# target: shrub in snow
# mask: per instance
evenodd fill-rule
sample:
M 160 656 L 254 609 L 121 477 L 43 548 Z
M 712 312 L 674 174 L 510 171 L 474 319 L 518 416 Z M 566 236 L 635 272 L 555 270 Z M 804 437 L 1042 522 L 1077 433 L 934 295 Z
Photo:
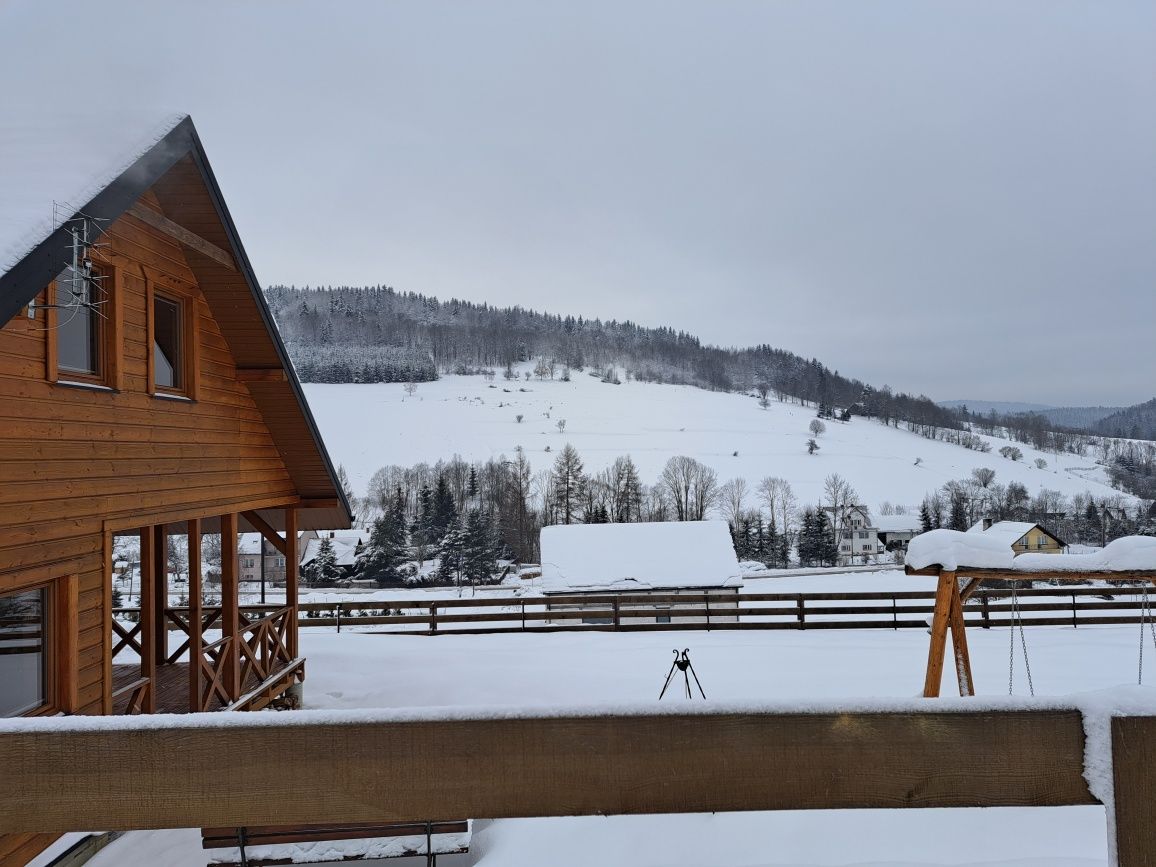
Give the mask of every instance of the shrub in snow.
M 1017 447 L 1008 445 L 1000 448 L 998 453 L 1002 456 L 1013 461 L 1019 461 L 1023 456 L 1022 451 Z
M 812 455 L 820 449 L 820 447 L 814 438 L 812 438 L 807 441 L 807 447 L 808 453 Z
M 1041 458 L 1037 458 L 1034 463 L 1038 469 L 1042 470 L 1047 468 L 1047 461 Z
M 809 430 L 814 437 L 817 437 L 823 434 L 826 430 L 825 424 L 820 420 L 816 418 L 811 421 L 809 425 Z
M 516 414 L 516 420 L 517 424 L 522 422 L 524 417 L 522 414 L 518 414 L 517 416 Z

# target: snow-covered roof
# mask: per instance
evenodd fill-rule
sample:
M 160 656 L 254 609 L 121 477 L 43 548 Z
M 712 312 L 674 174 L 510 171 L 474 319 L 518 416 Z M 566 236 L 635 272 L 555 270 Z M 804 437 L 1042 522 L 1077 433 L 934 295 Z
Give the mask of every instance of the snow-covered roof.
M 50 106 L 6 106 L 0 124 L 0 276 L 6 273 L 52 233 L 55 202 L 61 219 L 70 218 L 184 120 L 184 115 L 159 112 L 104 112 L 63 110 L 55 103 Z
M 741 583 L 741 573 L 727 523 L 720 521 L 691 522 L 590 524 L 544 527 L 541 532 L 542 586 L 545 591 L 661 589 L 737 586 Z
M 922 524 L 919 515 L 906 514 L 902 515 L 880 515 L 875 518 L 874 525 L 878 531 L 890 533 L 907 532 L 920 532 Z
M 330 539 L 338 566 L 351 567 L 355 565 L 357 549 L 360 539 L 360 535 L 348 535 L 343 537 L 337 537 Z M 301 560 L 301 566 L 312 562 L 317 556 L 323 539 L 311 539 L 306 545 Z
M 922 534 L 911 540 L 906 557 L 906 565 L 914 569 L 938 566 L 949 572 L 964 567 L 983 569 L 1004 569 L 1022 571 L 1119 572 L 1156 570 L 1156 537 L 1125 537 L 1109 543 L 1106 547 L 1083 554 L 1024 553 L 1017 556 L 1004 535 L 992 535 L 991 531 L 977 532 L 963 532 L 941 529 Z
M 243 533 L 238 535 L 238 555 L 259 555 L 261 550 L 260 544 L 263 537 L 258 533 Z M 283 539 L 286 537 L 284 532 L 277 533 Z
M 1040 526 L 1033 522 L 1005 521 L 994 522 L 989 528 L 985 529 L 983 519 L 969 528 L 968 533 L 982 533 L 989 536 L 1002 539 L 1009 547 L 1013 546 L 1032 530 Z M 1044 528 L 1040 527 L 1041 531 L 1052 537 L 1058 538 Z

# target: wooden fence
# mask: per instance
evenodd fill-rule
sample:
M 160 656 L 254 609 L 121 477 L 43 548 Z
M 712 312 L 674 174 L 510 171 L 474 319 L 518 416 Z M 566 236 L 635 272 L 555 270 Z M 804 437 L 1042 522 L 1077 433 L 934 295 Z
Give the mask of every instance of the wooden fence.
M 410 822 L 454 815 L 490 818 L 766 810 L 943 807 L 1038 807 L 1098 804 L 1083 776 L 1086 744 L 1082 716 L 1077 710 L 992 710 L 945 712 L 927 708 L 871 713 L 853 708 L 823 712 L 728 712 L 546 715 L 466 718 L 338 717 L 305 712 L 255 720 L 228 714 L 194 715 L 135 727 L 124 719 L 0 722 L 0 763 L 6 778 L 0 793 L 0 832 L 65 832 L 96 827 L 113 830 L 338 822 Z M 1156 717 L 1114 718 L 1111 727 L 1115 832 L 1120 867 L 1156 867 L 1156 827 L 1150 808 L 1156 797 Z M 240 784 L 222 786 L 222 768 Z
M 416 602 L 413 598 L 299 604 L 300 627 L 382 627 L 374 632 L 423 635 L 503 633 L 507 632 L 867 629 L 926 629 L 934 607 L 935 591 L 897 591 L 850 593 L 745 593 L 733 598 L 713 595 L 610 594 L 606 595 L 442 598 Z M 1017 608 L 1024 626 L 1056 626 L 1135 625 L 1145 620 L 1141 587 L 1066 587 L 1018 589 Z M 965 607 L 966 624 L 978 628 L 1007 627 L 1013 623 L 1010 590 L 984 588 L 973 593 Z M 282 603 L 241 606 L 250 616 L 277 612 Z M 140 609 L 122 607 L 114 612 L 117 618 L 128 623 L 137 618 Z M 175 624 L 188 615 L 188 608 L 171 608 L 168 619 Z M 640 609 L 639 605 L 676 606 L 676 608 Z M 655 622 L 658 616 L 672 617 L 675 623 Z M 130 630 L 122 626 L 116 631 L 122 635 Z

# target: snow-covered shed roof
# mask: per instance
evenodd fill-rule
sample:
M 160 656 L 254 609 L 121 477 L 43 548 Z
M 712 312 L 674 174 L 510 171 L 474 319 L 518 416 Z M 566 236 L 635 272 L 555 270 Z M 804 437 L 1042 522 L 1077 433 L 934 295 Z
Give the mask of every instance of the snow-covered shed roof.
M 727 523 L 720 521 L 688 522 L 589 524 L 544 527 L 541 532 L 542 575 L 541 586 L 547 592 L 670 589 L 738 586 L 741 582 L 741 572 Z
M 262 537 L 260 533 L 242 533 L 238 535 L 238 555 L 259 555 L 261 551 L 261 543 Z M 277 533 L 283 539 L 286 537 L 284 532 Z M 268 549 L 271 550 L 275 552 L 275 549 Z
M 879 531 L 888 533 L 911 532 L 919 532 L 922 526 L 920 516 L 916 514 L 906 514 L 902 515 L 881 515 L 876 517 L 874 521 L 875 528 Z

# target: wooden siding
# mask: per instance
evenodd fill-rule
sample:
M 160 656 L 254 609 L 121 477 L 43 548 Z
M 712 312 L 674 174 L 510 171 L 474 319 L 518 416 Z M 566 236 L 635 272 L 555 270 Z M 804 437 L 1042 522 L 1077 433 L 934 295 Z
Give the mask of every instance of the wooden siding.
M 121 331 L 116 392 L 76 388 L 47 381 L 51 337 L 43 318 L 14 317 L 0 329 L 0 515 L 0 591 L 27 584 L 38 575 L 43 580 L 75 575 L 75 659 L 71 661 L 76 713 L 104 712 L 109 682 L 106 663 L 107 529 L 127 529 L 182 517 L 205 516 L 295 501 L 299 494 L 263 416 L 245 384 L 238 381 L 235 360 L 179 242 L 129 214 L 110 225 L 100 255 L 115 271 Z M 197 401 L 167 399 L 149 395 L 147 294 L 150 288 L 183 296 L 196 324 Z M 140 204 L 158 210 L 156 197 L 146 193 Z

